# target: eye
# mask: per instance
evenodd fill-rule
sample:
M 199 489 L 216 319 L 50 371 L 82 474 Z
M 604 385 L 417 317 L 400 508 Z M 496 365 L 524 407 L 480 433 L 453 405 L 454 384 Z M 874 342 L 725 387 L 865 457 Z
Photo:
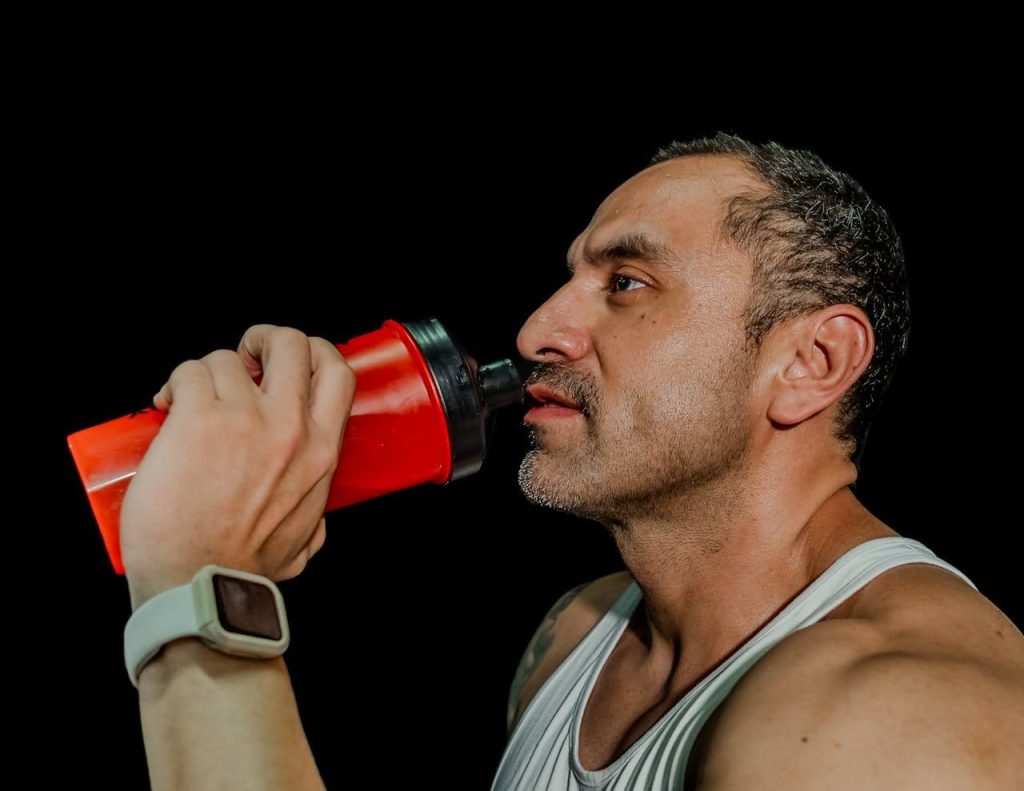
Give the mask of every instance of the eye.
M 638 280 L 622 274 L 613 274 L 610 280 L 609 286 L 613 293 L 620 293 L 623 291 L 637 290 L 633 288 L 626 288 L 618 290 L 614 287 L 622 281 L 626 281 L 641 286 L 646 287 L 646 284 Z

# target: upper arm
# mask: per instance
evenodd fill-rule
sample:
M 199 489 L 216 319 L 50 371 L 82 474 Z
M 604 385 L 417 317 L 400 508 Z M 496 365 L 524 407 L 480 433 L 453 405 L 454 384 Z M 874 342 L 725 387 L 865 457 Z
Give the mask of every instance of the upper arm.
M 565 593 L 551 606 L 535 631 L 520 660 L 509 693 L 507 712 L 507 724 L 510 735 L 519 712 L 521 699 L 525 688 L 536 671 L 543 663 L 555 640 L 557 633 L 555 628 L 560 616 L 571 604 L 579 593 L 589 585 L 589 581 L 576 586 Z
M 824 785 L 836 789 L 887 788 L 898 789 L 1006 789 L 1024 774 L 1024 685 L 1019 677 L 1002 675 L 972 659 L 930 659 L 897 651 L 866 657 L 824 677 L 791 672 L 789 683 L 776 681 L 771 689 L 756 678 L 722 707 L 702 768 L 700 791 L 771 788 L 816 789 Z
M 507 709 L 507 728 L 510 736 L 519 716 L 543 682 L 568 655 L 607 608 L 609 596 L 621 591 L 621 583 L 626 572 L 618 572 L 579 584 L 566 592 L 551 606 L 537 628 L 523 653 L 510 688 Z

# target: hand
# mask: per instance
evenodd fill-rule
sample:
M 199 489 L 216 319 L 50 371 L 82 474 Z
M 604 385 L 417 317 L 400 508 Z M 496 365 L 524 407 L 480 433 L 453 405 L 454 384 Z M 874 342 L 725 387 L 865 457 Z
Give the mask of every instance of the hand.
M 257 573 L 279 582 L 297 576 L 326 540 L 324 510 L 355 391 L 355 375 L 334 344 L 287 327 L 259 323 L 246 330 L 236 353 L 224 348 L 178 366 L 154 398 L 155 407 L 169 413 L 127 489 L 120 514 L 121 549 L 134 608 L 165 589 L 188 582 L 201 565 L 214 563 Z

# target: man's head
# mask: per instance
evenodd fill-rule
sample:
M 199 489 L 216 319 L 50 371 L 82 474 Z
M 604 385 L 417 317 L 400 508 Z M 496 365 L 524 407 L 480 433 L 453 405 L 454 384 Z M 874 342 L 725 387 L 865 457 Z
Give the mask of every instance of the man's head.
M 608 195 L 568 250 L 572 277 L 526 321 L 517 339 L 521 355 L 539 364 L 531 381 L 549 385 L 582 406 L 582 415 L 530 423 L 534 445 L 520 467 L 520 486 L 533 502 L 600 520 L 625 518 L 746 468 L 758 454 L 799 447 L 859 462 L 870 422 L 907 342 L 910 315 L 901 243 L 886 213 L 847 175 L 830 169 L 816 155 L 718 133 L 714 138 L 672 144 L 660 150 L 649 166 Z

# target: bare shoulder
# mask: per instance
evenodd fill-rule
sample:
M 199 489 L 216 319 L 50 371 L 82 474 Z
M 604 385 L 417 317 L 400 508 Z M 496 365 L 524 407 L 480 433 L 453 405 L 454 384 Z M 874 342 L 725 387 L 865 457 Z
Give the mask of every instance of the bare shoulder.
M 554 603 L 542 620 L 523 654 L 510 689 L 507 720 L 509 734 L 539 688 L 607 612 L 632 581 L 629 571 L 621 570 L 578 585 L 569 590 Z
M 993 603 L 948 571 L 925 564 L 911 564 L 888 571 L 865 587 L 842 617 L 830 618 L 794 633 L 772 648 L 740 681 L 704 728 L 698 773 L 701 791 L 774 787 L 819 788 L 826 777 L 831 788 L 1009 788 L 1024 774 L 1024 635 Z

